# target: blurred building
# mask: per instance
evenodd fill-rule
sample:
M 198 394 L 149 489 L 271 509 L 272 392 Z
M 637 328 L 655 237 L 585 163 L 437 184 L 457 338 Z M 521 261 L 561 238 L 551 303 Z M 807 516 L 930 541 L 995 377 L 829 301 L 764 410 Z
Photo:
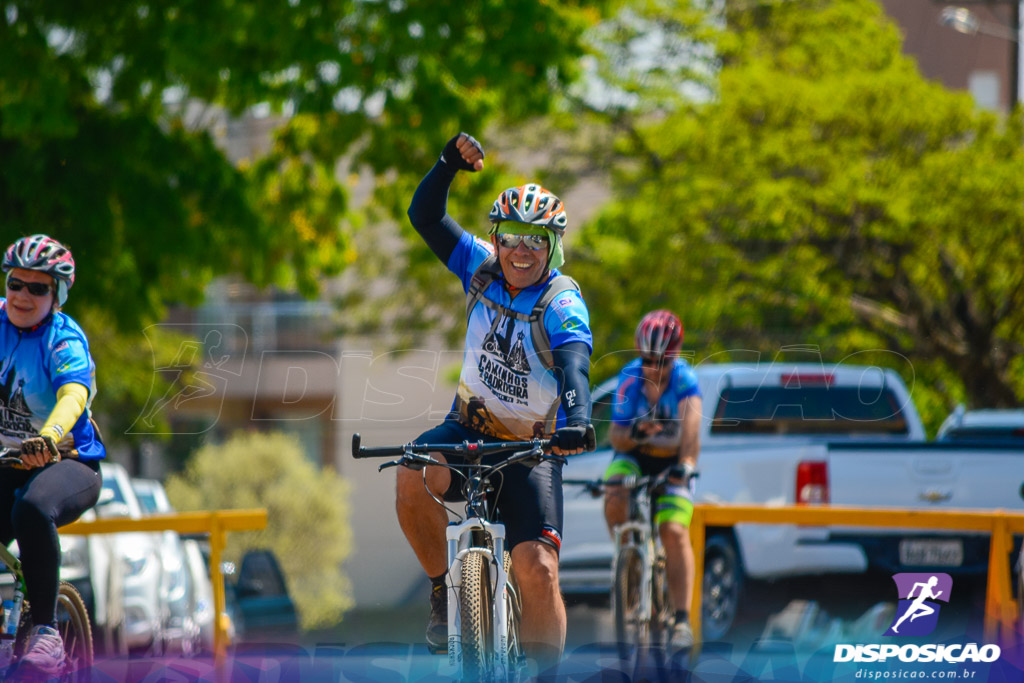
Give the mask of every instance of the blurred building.
M 1019 97 L 1019 65 L 1020 60 L 1019 21 L 1019 0 L 964 0 L 949 2 L 942 0 L 880 0 L 886 11 L 900 26 L 904 37 L 904 53 L 915 58 L 923 75 L 951 89 L 969 91 L 979 106 L 987 109 L 1007 111 Z M 961 10 L 964 21 L 958 25 L 961 30 L 974 30 L 967 33 L 958 31 L 950 11 Z

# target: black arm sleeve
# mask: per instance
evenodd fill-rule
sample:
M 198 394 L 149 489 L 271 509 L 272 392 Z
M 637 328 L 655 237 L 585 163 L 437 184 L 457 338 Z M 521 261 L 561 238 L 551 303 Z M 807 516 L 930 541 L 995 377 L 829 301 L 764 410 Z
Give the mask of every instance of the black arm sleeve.
M 561 403 L 566 415 L 567 426 L 588 424 L 590 416 L 589 372 L 590 360 L 590 349 L 586 343 L 579 341 L 573 341 L 553 349 L 553 361 L 556 375 L 558 379 Z
M 462 227 L 446 213 L 448 191 L 456 172 L 443 162 L 439 160 L 423 179 L 415 192 L 408 211 L 408 215 L 414 227 L 438 258 L 446 265 L 455 247 L 464 231 Z

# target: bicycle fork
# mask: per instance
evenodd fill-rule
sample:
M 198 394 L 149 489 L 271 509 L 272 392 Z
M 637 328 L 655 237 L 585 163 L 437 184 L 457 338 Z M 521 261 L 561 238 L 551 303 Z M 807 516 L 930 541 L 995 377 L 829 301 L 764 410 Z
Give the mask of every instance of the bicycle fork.
M 493 618 L 492 627 L 494 660 L 492 664 L 497 679 L 504 677 L 510 668 L 508 660 L 508 617 L 505 597 L 508 577 L 504 568 L 505 528 L 503 524 L 487 522 L 477 517 L 471 517 L 460 523 L 452 521 L 446 529 L 448 571 L 447 575 L 448 595 L 448 665 L 456 670 L 460 670 L 462 662 L 462 644 L 460 598 L 462 583 L 462 567 L 466 556 L 470 551 L 482 553 L 487 557 L 493 598 Z M 492 540 L 494 549 L 472 544 L 473 531 L 484 531 Z

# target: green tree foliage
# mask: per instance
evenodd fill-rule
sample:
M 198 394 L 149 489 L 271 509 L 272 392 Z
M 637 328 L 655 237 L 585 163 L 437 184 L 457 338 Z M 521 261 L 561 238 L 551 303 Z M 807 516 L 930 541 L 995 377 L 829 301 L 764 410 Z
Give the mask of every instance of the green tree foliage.
M 954 402 L 965 398 L 975 406 L 1015 406 L 1024 395 L 1024 369 L 1021 364 L 1024 291 L 1024 122 L 1019 110 L 1007 119 L 976 110 L 967 94 L 953 94 L 922 78 L 911 60 L 901 55 L 898 31 L 871 0 L 803 0 L 799 1 L 727 3 L 727 31 L 717 45 L 722 61 L 715 98 L 646 121 L 617 145 L 635 161 L 614 174 L 615 199 L 586 232 L 574 273 L 582 282 L 604 348 L 625 348 L 640 312 L 663 305 L 678 311 L 691 331 L 686 344 L 699 352 L 751 350 L 770 361 L 785 344 L 816 344 L 827 361 L 852 355 L 896 366 L 914 383 L 915 397 L 933 428 Z
M 211 276 L 238 271 L 260 286 L 275 283 L 314 293 L 323 275 L 335 273 L 355 258 L 347 190 L 334 179 L 339 158 L 379 174 L 422 174 L 448 136 L 461 129 L 479 130 L 495 114 L 514 119 L 547 111 L 549 88 L 574 78 L 582 47 L 576 36 L 598 19 L 605 3 L 456 2 L 324 0 L 281 2 L 195 1 L 94 3 L 63 0 L 5 2 L 0 26 L 0 239 L 43 230 L 70 242 L 79 261 L 93 270 L 75 286 L 82 299 L 102 304 L 126 330 L 159 318 L 167 301 L 197 302 Z M 236 167 L 214 141 L 216 113 L 238 115 L 260 102 L 291 115 L 264 156 Z
M 115 436 L 119 439 L 132 432 L 137 436 L 169 433 L 171 429 L 164 411 L 152 411 L 145 416 L 141 413 L 156 398 L 175 395 L 180 388 L 188 386 L 192 371 L 198 368 L 200 358 L 183 360 L 181 351 L 184 346 L 196 346 L 193 340 L 160 326 L 150 326 L 142 334 L 119 331 L 109 313 L 97 307 L 84 307 L 80 316 L 72 314 L 87 332 L 91 354 L 96 365 L 97 395 L 92 406 L 106 441 Z M 153 369 L 180 366 L 182 370 L 175 374 L 155 373 Z
M 107 435 L 124 434 L 119 416 L 133 419 L 155 380 L 154 395 L 165 394 L 164 378 L 152 379 L 151 340 L 138 335 L 140 328 L 161 319 L 170 301 L 196 305 L 212 277 L 237 272 L 259 286 L 276 285 L 314 295 L 323 279 L 358 260 L 357 246 L 366 247 L 370 275 L 405 253 L 402 242 L 385 251 L 371 238 L 357 244 L 353 237 L 365 220 L 335 173 L 342 168 L 376 174 L 377 216 L 404 218 L 404 202 L 450 135 L 463 129 L 479 131 L 495 116 L 512 121 L 550 110 L 549 88 L 559 88 L 577 75 L 581 30 L 597 21 L 612 1 L 539 3 L 530 0 L 472 3 L 422 1 L 309 0 L 233 2 L 229 0 L 129 0 L 111 3 L 70 0 L 11 0 L 0 7 L 0 242 L 5 245 L 22 235 L 45 231 L 70 245 L 80 269 L 67 311 L 85 323 L 99 367 L 101 399 L 94 406 L 112 417 Z M 233 160 L 223 150 L 227 117 L 238 117 L 258 104 L 282 117 L 268 150 L 257 158 Z M 403 310 L 431 313 L 429 286 Z M 175 349 L 170 340 L 154 344 L 157 366 Z M 425 262 L 430 254 L 418 244 L 408 257 L 413 264 Z M 117 332 L 91 326 L 115 324 Z
M 237 433 L 225 443 L 202 446 L 191 458 L 184 473 L 170 477 L 166 484 L 169 500 L 181 511 L 196 510 L 264 508 L 268 509 L 268 526 L 264 531 L 229 533 L 223 559 L 237 562 L 248 549 L 271 548 L 279 560 L 305 629 L 326 627 L 339 622 L 344 611 L 351 603 L 349 582 L 342 572 L 341 563 L 351 550 L 351 533 L 348 519 L 346 483 L 332 470 L 321 470 L 305 458 L 297 439 L 280 433 Z

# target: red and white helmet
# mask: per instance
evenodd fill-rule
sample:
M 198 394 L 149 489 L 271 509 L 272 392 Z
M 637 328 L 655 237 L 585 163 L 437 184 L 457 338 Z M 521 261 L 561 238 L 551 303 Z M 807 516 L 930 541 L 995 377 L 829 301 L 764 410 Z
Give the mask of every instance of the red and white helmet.
M 563 204 L 558 197 L 538 184 L 532 183 L 504 190 L 495 201 L 489 215 L 490 223 L 496 224 L 506 221 L 513 221 L 550 229 L 560 237 L 564 234 L 567 224 L 566 212 Z
M 637 327 L 635 338 L 636 347 L 642 357 L 659 359 L 678 354 L 682 344 L 684 332 L 680 319 L 670 311 L 662 309 L 650 312 L 643 317 Z
M 6 273 L 15 268 L 37 271 L 45 273 L 53 277 L 57 285 L 57 297 L 58 305 L 62 305 L 67 301 L 68 292 L 75 280 L 75 263 L 70 250 L 56 240 L 44 234 L 35 234 L 18 240 L 9 246 L 4 255 L 1 268 Z

